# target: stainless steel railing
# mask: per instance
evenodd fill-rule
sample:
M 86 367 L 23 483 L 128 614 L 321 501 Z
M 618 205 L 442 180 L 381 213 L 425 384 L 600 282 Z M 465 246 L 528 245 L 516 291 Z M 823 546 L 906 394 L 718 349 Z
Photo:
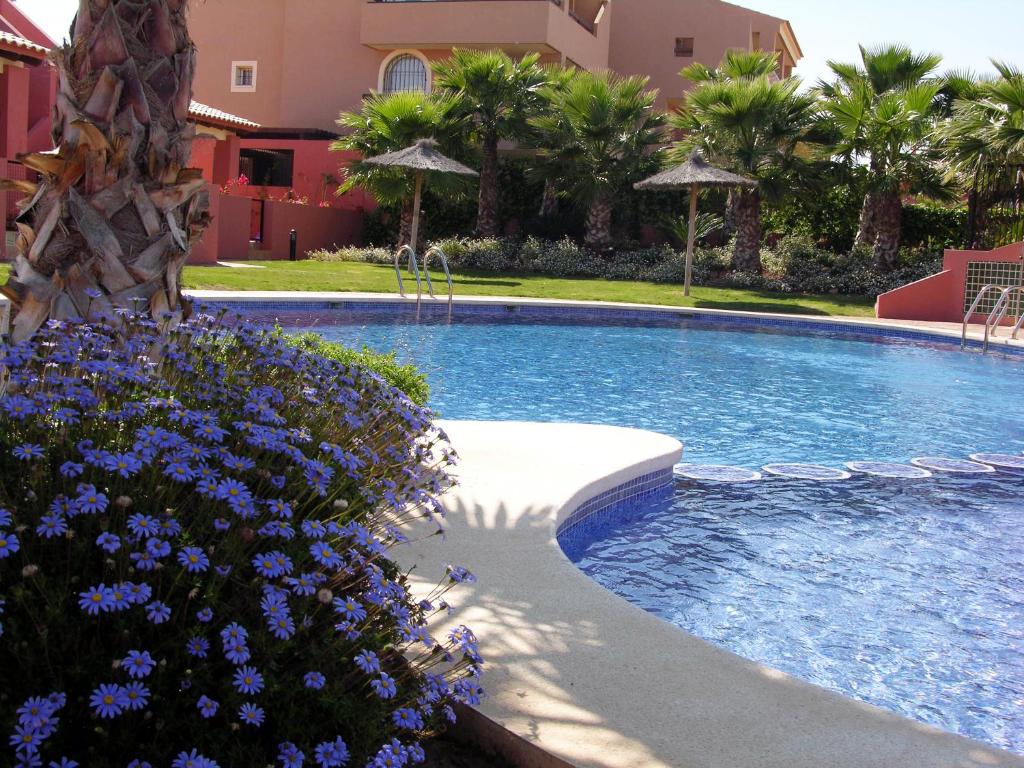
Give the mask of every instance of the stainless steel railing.
M 999 328 L 1009 309 L 1011 297 L 1018 292 L 1024 294 L 1024 286 L 1012 286 L 1003 289 L 992 311 L 986 320 L 983 345 L 983 353 L 987 353 L 990 337 L 995 337 Z M 1012 337 L 1016 339 L 1016 334 L 1024 320 L 1024 314 L 1015 325 Z
M 420 272 L 417 263 L 417 259 L 414 249 L 409 245 L 405 245 L 396 250 L 394 258 L 394 267 L 400 294 L 403 298 L 406 296 L 401 271 L 400 262 L 403 254 L 408 254 L 408 270 L 415 275 L 417 291 L 416 299 L 418 305 L 421 300 L 422 289 Z
M 967 332 L 970 319 L 975 313 L 981 302 L 990 291 L 999 289 L 1001 286 L 993 284 L 988 284 L 983 286 L 970 307 L 964 317 L 962 328 L 961 348 L 966 350 L 967 342 Z
M 425 253 L 423 261 L 423 272 L 426 278 L 429 293 L 432 298 L 436 298 L 434 294 L 431 280 L 429 272 L 429 262 L 432 255 L 437 255 L 443 268 L 448 288 L 448 303 L 450 309 L 453 303 L 453 284 L 446 256 L 440 247 L 434 246 Z

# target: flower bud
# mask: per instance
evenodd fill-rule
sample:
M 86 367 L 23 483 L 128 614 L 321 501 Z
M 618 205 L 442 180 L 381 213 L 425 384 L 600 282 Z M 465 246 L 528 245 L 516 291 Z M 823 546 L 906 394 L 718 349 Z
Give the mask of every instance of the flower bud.
M 318 601 L 322 604 L 330 604 L 332 601 L 334 596 L 332 590 L 325 588 L 321 588 L 317 593 L 317 597 Z

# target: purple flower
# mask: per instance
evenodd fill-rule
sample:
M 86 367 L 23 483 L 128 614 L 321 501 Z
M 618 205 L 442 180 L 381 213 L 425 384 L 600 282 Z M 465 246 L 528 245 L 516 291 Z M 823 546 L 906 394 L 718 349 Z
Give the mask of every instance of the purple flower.
M 146 611 L 147 619 L 152 623 L 156 625 L 162 624 L 170 618 L 171 612 L 170 608 L 164 603 L 160 601 L 154 601 L 146 606 Z
M 94 486 L 82 484 L 78 488 L 79 497 L 75 500 L 79 511 L 84 514 L 98 514 L 104 512 L 108 505 L 108 498 L 103 494 L 98 492 Z
M 43 458 L 44 454 L 42 446 L 35 444 L 26 443 L 15 447 L 12 452 L 14 456 L 20 460 L 26 461 L 30 461 Z
M 196 749 L 192 749 L 191 752 L 180 752 L 172 763 L 170 768 L 218 768 L 218 764 L 214 761 L 200 754 Z
M 121 542 L 119 537 L 109 532 L 103 532 L 96 538 L 96 544 L 101 548 L 108 553 L 114 553 L 120 548 Z
M 211 699 L 205 695 L 202 695 L 198 701 L 197 706 L 203 719 L 209 719 L 215 715 L 219 708 L 219 703 Z
M 375 693 L 382 699 L 389 699 L 394 697 L 397 693 L 397 687 L 393 679 L 386 672 L 381 672 L 379 678 L 371 681 L 371 686 Z
M 155 662 L 149 652 L 144 650 L 143 651 L 131 650 L 122 661 L 122 665 L 126 670 L 129 676 L 133 678 L 143 678 L 149 675 L 155 667 Z
M 282 764 L 282 768 L 301 768 L 303 764 L 305 756 L 296 745 L 290 742 L 285 742 L 278 745 L 279 750 L 278 759 Z
M 378 658 L 374 652 L 369 650 L 364 650 L 355 656 L 354 662 L 365 674 L 376 674 L 380 672 L 380 663 Z
M 423 728 L 424 724 L 421 715 L 414 709 L 407 707 L 396 709 L 392 714 L 392 721 L 395 726 L 401 729 L 412 730 L 418 730 Z
M 264 688 L 264 682 L 263 677 L 254 667 L 246 666 L 237 670 L 234 676 L 233 683 L 237 690 L 242 693 L 248 695 L 254 695 L 259 693 Z
M 130 683 L 122 689 L 127 701 L 126 708 L 130 710 L 136 710 L 143 709 L 149 702 L 150 691 L 144 684 L 138 681 L 130 682 Z
M 244 703 L 239 710 L 239 718 L 242 723 L 258 727 L 263 723 L 265 715 L 263 709 L 251 703 Z
M 206 607 L 197 612 L 197 619 L 202 623 L 207 623 L 211 621 L 213 617 L 213 612 L 211 608 Z
M 342 558 L 327 543 L 315 543 L 309 546 L 309 552 L 317 563 L 328 568 L 336 568 L 342 565 Z
M 36 528 L 36 534 L 46 539 L 62 536 L 67 532 L 68 528 L 66 519 L 63 515 L 51 514 L 47 514 L 40 517 L 40 523 Z
M 89 588 L 87 591 L 79 593 L 79 607 L 90 615 L 97 615 L 101 612 L 107 612 L 114 609 L 114 600 L 112 590 L 101 583 L 100 585 Z
M 183 548 L 178 554 L 178 562 L 185 567 L 188 572 L 197 573 L 206 571 L 209 567 L 209 559 L 202 549 L 193 546 Z
M 135 535 L 141 537 L 152 537 L 158 535 L 158 522 L 152 517 L 141 513 L 137 513 L 130 516 L 127 521 L 128 528 Z
M 186 650 L 189 655 L 202 659 L 207 657 L 210 645 L 206 639 L 201 637 L 195 636 L 190 639 L 186 644 Z
M 15 534 L 0 530 L 0 559 L 4 559 L 19 551 L 20 547 L 20 542 Z
M 320 743 L 315 750 L 315 755 L 317 763 L 323 768 L 336 768 L 345 764 L 349 758 L 348 748 L 343 740 L 340 736 L 333 741 Z
M 306 672 L 303 679 L 305 687 L 315 690 L 319 690 L 323 688 L 326 683 L 326 677 L 321 673 L 316 671 Z
M 114 684 L 102 684 L 92 692 L 90 699 L 90 705 L 98 716 L 102 718 L 113 718 L 121 714 L 129 706 L 129 701 L 125 691 L 121 686 Z

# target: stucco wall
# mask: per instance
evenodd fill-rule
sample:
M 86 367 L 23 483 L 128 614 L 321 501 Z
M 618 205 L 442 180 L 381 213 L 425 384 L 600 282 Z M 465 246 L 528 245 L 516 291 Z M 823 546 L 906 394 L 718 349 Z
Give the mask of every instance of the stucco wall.
M 204 232 L 200 241 L 192 250 L 188 264 L 212 264 L 218 261 L 241 260 L 248 258 L 249 248 L 249 231 L 251 202 L 246 198 L 234 197 L 222 194 L 214 185 L 209 188 L 211 224 Z
M 303 258 L 306 251 L 361 243 L 362 213 L 281 202 L 266 202 L 264 215 L 264 257 L 276 260 L 289 258 L 289 239 L 292 228 L 297 231 L 297 255 L 299 259 Z
M 717 65 L 730 48 L 750 50 L 753 32 L 760 32 L 760 49 L 773 51 L 783 20 L 717 0 L 614 0 L 615 12 L 611 32 L 609 62 L 612 69 L 624 75 L 649 75 L 651 87 L 660 89 L 659 105 L 665 108 L 682 97 L 687 84 L 678 74 L 682 68 L 697 61 L 712 66 Z M 674 56 L 676 37 L 694 37 L 694 54 L 692 58 Z

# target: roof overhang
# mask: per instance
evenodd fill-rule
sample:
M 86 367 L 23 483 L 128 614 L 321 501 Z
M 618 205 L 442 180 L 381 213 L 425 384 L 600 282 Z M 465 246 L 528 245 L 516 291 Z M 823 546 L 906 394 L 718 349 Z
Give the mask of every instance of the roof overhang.
M 0 58 L 25 64 L 36 65 L 46 60 L 48 49 L 17 35 L 0 30 Z
M 788 20 L 783 20 L 780 29 L 780 35 L 789 51 L 790 55 L 795 65 L 799 61 L 805 56 L 800 46 L 792 26 Z
M 260 129 L 260 124 L 242 117 L 225 112 L 192 100 L 189 111 L 189 118 L 197 125 L 234 133 L 247 133 Z

